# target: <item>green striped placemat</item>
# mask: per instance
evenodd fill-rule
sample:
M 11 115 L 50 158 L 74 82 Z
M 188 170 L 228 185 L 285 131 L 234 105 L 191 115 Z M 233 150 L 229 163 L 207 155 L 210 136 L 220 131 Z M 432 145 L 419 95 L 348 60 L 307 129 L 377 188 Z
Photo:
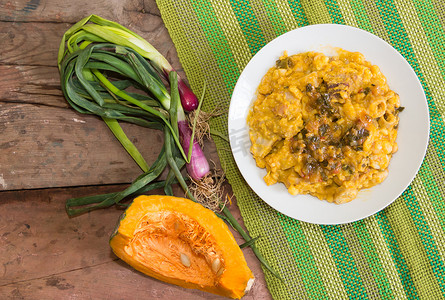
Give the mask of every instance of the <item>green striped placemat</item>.
M 444 45 L 445 5 L 442 0 L 357 0 L 353 1 L 341 0 L 296 0 L 156 0 L 162 16 L 175 45 L 191 86 L 197 94 L 201 93 L 203 81 L 207 82 L 205 110 L 217 107 L 228 108 L 231 94 L 240 74 L 252 56 L 273 38 L 295 28 L 316 23 L 339 23 L 362 28 L 386 40 L 404 56 L 416 72 L 424 88 L 429 104 L 431 123 L 430 142 L 426 156 L 418 175 L 402 195 L 386 209 L 364 220 L 345 225 L 331 226 L 312 225 L 289 218 L 270 208 L 251 191 L 237 169 L 227 143 L 215 137 L 215 141 L 221 161 L 238 201 L 244 221 L 251 235 L 262 237 L 258 244 L 261 252 L 284 279 L 285 285 L 265 271 L 268 287 L 274 299 L 406 299 L 445 299 L 445 190 L 444 119 L 445 105 L 445 60 Z M 227 132 L 227 114 L 213 120 L 212 126 L 222 132 Z

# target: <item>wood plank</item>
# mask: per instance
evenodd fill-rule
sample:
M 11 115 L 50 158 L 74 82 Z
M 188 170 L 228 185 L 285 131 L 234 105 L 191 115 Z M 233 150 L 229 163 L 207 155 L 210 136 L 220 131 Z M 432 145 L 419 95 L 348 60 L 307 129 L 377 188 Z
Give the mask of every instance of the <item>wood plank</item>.
M 122 210 L 115 208 L 94 212 L 75 218 L 68 218 L 64 211 L 64 203 L 68 198 L 123 190 L 126 185 L 109 184 L 130 182 L 141 172 L 100 119 L 93 116 L 80 115 L 67 106 L 60 91 L 56 57 L 61 36 L 73 24 L 93 12 L 101 16 L 118 22 L 144 37 L 164 55 L 181 76 L 185 78 L 175 49 L 161 18 L 154 0 L 112 0 L 107 2 L 86 0 L 73 1 L 63 0 L 7 0 L 0 3 L 0 38 L 3 42 L 0 48 L 0 92 L 0 191 L 0 198 L 0 299 L 145 299 L 218 299 L 222 298 L 196 291 L 183 289 L 160 282 L 135 271 L 117 258 L 109 248 L 108 239 Z M 124 123 L 124 128 L 149 163 L 154 160 L 162 144 L 162 134 Z M 247 261 L 257 279 L 252 292 L 243 299 L 271 299 L 259 262 L 250 249 L 244 249 Z M 219 164 L 214 144 L 210 142 L 205 149 L 207 156 Z M 235 202 L 230 209 L 238 220 L 242 220 Z M 84 186 L 75 188 L 50 188 L 76 185 Z M 242 239 L 234 232 L 236 240 L 242 244 Z
M 61 1 L 55 0 L 31 0 L 27 1 L 8 1 L 0 7 L 0 37 L 2 41 L 2 46 L 0 50 L 0 64 L 14 64 L 56 66 L 57 54 L 61 38 L 65 31 L 75 23 L 93 12 L 98 15 L 119 23 L 140 35 L 154 46 L 164 56 L 183 78 L 185 78 L 176 50 L 164 25 L 154 0 L 138 1 L 121 1 L 117 0 L 108 1 L 106 5 L 101 1 L 95 1 L 83 0 L 74 2 L 66 0 Z
M 92 184 L 108 184 L 131 181 L 139 175 L 139 170 L 102 122 L 95 117 L 79 115 L 68 106 L 61 92 L 56 58 L 60 39 L 63 33 L 71 24 L 63 23 L 16 23 L 0 22 L 0 39 L 8 41 L 0 49 L 0 71 L 2 79 L 0 86 L 0 131 L 2 135 L 0 163 L 0 189 L 40 188 Z M 127 124 L 125 128 L 140 149 L 147 161 L 154 161 L 161 146 L 154 145 L 152 141 L 161 141 L 159 133 Z M 175 63 L 177 69 L 181 69 L 176 53 L 166 30 L 157 25 L 152 28 L 147 24 L 146 32 L 151 33 L 153 39 L 162 46 L 167 58 Z
M 2 137 L 0 144 L 0 190 L 26 189 L 52 187 L 102 184 L 125 183 L 131 182 L 142 172 L 101 119 L 95 116 L 79 114 L 70 109 L 26 104 L 0 103 L 0 133 Z M 124 123 L 122 126 L 127 135 L 140 151 L 148 163 L 153 163 L 162 147 L 163 136 L 162 132 Z
M 2 77 L 0 84 L 0 101 L 16 101 L 31 103 L 39 103 L 64 107 L 68 107 L 63 97 L 60 87 L 59 72 L 57 68 L 57 55 L 61 37 L 71 24 L 33 23 L 10 23 L 0 22 L 0 38 L 5 46 L 0 48 L 0 70 Z M 164 55 L 183 78 L 186 78 L 167 31 L 154 26 L 151 29 L 149 23 L 145 32 L 139 32 L 149 41 Z
M 128 19 L 128 15 L 134 13 L 142 13 L 149 14 L 151 9 L 157 10 L 155 1 L 118 0 L 110 0 L 106 2 L 100 1 L 92 1 L 84 0 L 70 1 L 64 0 L 60 1 L 56 0 L 23 0 L 15 1 L 7 0 L 1 2 L 0 11 L 0 21 L 17 22 L 43 22 L 47 23 L 56 22 L 65 22 L 74 23 L 83 18 L 93 13 L 100 15 L 106 18 L 123 19 Z
M 59 74 L 56 66 L 52 67 L 23 65 L 0 65 L 0 74 L 2 74 L 2 79 L 0 82 L 0 103 L 12 103 L 35 104 L 45 105 L 40 108 L 43 110 L 48 109 L 44 106 L 51 106 L 63 108 L 69 108 L 68 104 L 64 98 L 60 87 Z
M 223 298 L 198 291 L 185 289 L 161 282 L 137 272 L 116 257 L 112 252 L 107 242 L 122 211 L 116 208 L 105 209 L 69 219 L 64 210 L 64 202 L 68 198 L 123 190 L 124 185 L 76 188 L 65 188 L 0 192 L 0 251 L 0 299 L 129 299 L 219 299 Z M 246 259 L 256 278 L 256 282 L 251 292 L 244 299 L 271 299 L 266 287 L 260 265 L 250 249 L 243 249 Z M 237 219 L 242 220 L 235 202 L 229 208 Z M 232 230 L 238 243 L 244 242 L 237 233 Z M 175 189 L 176 195 L 181 195 L 180 189 Z
M 63 33 L 72 25 L 67 23 L 28 23 L 6 22 L 0 22 L 0 36 L 3 46 L 0 50 L 0 63 L 4 65 L 19 65 L 42 66 L 57 66 L 57 52 Z

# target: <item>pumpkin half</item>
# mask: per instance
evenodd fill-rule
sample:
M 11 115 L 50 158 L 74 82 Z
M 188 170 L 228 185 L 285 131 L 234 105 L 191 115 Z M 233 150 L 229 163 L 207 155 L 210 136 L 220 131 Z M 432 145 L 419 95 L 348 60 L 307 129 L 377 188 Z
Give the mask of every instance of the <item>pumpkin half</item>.
M 232 298 L 241 298 L 252 286 L 254 279 L 252 272 L 248 267 L 243 254 L 225 223 L 210 210 L 188 199 L 161 195 L 138 196 L 125 212 L 110 240 L 111 248 L 116 255 L 134 268 L 143 273 L 160 280 L 187 288 L 192 288 Z

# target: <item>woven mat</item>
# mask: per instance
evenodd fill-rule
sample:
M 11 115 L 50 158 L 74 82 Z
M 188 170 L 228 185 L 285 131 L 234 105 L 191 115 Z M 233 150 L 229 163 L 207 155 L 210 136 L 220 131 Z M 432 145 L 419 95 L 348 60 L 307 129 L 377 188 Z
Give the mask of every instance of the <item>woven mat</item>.
M 220 159 L 235 193 L 244 220 L 251 236 L 262 236 L 257 245 L 268 261 L 283 276 L 284 284 L 265 271 L 268 287 L 274 299 L 406 299 L 445 299 L 445 187 L 444 123 L 445 101 L 445 60 L 444 45 L 445 5 L 442 0 L 407 1 L 403 0 L 299 0 L 157 0 L 161 15 L 176 47 L 190 84 L 196 93 L 200 94 L 203 81 L 207 82 L 205 109 L 210 111 L 213 107 L 228 108 L 232 91 L 240 74 L 252 56 L 273 38 L 298 27 L 319 23 L 339 23 L 362 28 L 386 40 L 404 56 L 416 72 L 426 93 L 430 110 L 431 126 L 430 144 L 424 161 L 418 174 L 412 183 L 396 201 L 384 210 L 366 219 L 345 225 L 331 226 L 312 225 L 289 218 L 270 208 L 251 191 L 237 169 L 227 143 L 215 137 Z M 227 134 L 227 115 L 223 115 L 212 122 L 212 127 Z

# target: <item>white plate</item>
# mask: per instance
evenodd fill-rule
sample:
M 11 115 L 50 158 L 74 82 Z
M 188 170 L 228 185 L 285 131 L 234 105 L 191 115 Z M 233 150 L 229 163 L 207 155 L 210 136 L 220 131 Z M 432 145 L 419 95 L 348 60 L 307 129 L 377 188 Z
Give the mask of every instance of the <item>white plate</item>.
M 246 181 L 259 197 L 275 209 L 288 216 L 302 221 L 319 224 L 340 224 L 356 221 L 367 217 L 381 210 L 394 201 L 408 186 L 416 174 L 424 158 L 429 138 L 429 116 L 426 98 L 422 87 L 415 73 L 405 59 L 388 43 L 368 32 L 352 27 L 334 24 L 321 24 L 303 27 L 283 34 L 269 43 L 254 56 L 243 71 L 237 82 L 231 99 L 228 122 L 230 142 L 233 154 L 238 167 Z M 263 76 L 285 50 L 291 55 L 308 51 L 319 51 L 331 56 L 333 47 L 339 47 L 349 51 L 357 51 L 363 53 L 368 61 L 378 66 L 386 77 L 390 88 L 400 95 L 401 106 L 406 108 L 400 115 L 400 120 L 397 141 L 399 149 L 392 158 L 389 168 L 389 175 L 382 184 L 360 191 L 357 198 L 349 203 L 338 205 L 322 201 L 310 195 L 290 195 L 282 182 L 267 187 L 263 179 L 266 174 L 265 169 L 258 168 L 250 152 L 250 143 L 246 118 L 255 96 L 256 90 Z

